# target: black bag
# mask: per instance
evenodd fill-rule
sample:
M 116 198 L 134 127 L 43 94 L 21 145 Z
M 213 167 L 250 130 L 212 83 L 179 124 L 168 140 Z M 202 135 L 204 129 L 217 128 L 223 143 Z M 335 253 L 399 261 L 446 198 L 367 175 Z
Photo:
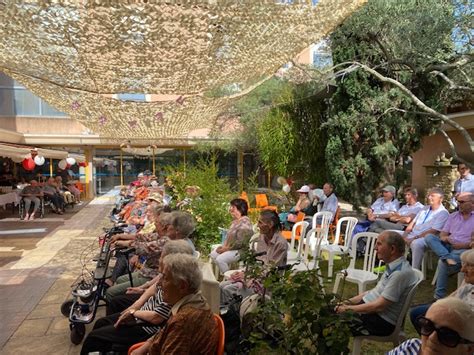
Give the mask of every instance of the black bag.
M 228 304 L 221 306 L 220 315 L 224 323 L 225 329 L 225 352 L 228 354 L 236 354 L 238 351 L 239 344 L 241 337 L 241 330 L 240 317 L 239 313 L 242 300 L 242 296 L 238 295 L 235 295 Z

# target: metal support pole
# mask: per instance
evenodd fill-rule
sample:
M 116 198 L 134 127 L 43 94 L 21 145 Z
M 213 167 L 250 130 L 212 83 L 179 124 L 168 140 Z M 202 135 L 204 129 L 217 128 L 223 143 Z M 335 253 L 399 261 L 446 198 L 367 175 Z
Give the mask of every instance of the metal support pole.
M 53 158 L 50 158 L 50 177 L 54 176 L 53 175 Z
M 186 149 L 183 149 L 183 161 L 184 173 L 184 177 L 186 177 Z
M 267 183 L 269 190 L 271 187 L 271 175 L 270 171 L 267 171 Z
M 237 155 L 239 171 L 238 170 L 239 182 L 239 186 L 240 192 L 243 192 L 244 188 L 244 154 L 242 150 L 239 150 Z
M 124 184 L 123 171 L 123 152 L 121 147 L 120 150 L 120 182 L 121 188 Z
M 155 149 L 156 148 L 152 147 L 152 172 L 154 176 L 155 174 Z

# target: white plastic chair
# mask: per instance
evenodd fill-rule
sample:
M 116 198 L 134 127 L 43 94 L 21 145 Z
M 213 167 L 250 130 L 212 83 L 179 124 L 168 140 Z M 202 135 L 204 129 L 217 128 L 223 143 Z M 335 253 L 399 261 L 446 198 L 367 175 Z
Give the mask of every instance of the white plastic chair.
M 292 267 L 292 270 L 297 272 L 301 271 L 305 271 L 313 269 L 319 269 L 319 262 L 321 254 L 321 244 L 324 238 L 320 229 L 318 228 L 317 230 L 311 229 L 308 233 L 308 237 L 300 240 L 302 243 L 301 249 L 301 253 L 298 260 L 300 262 Z M 315 241 L 315 249 L 313 250 L 311 245 L 311 241 Z
M 310 238 L 310 243 L 311 249 L 314 253 L 316 250 L 317 243 L 320 243 L 320 245 L 325 245 L 329 244 L 328 240 L 329 230 L 330 225 L 333 215 L 331 212 L 324 211 L 326 212 L 318 212 L 313 216 L 312 221 L 312 228 L 313 232 L 312 234 L 308 234 Z M 322 238 L 322 240 L 316 240 L 315 237 L 316 233 L 314 232 L 318 232 L 318 238 Z M 318 219 L 320 219 L 320 223 L 318 225 Z
M 322 247 L 322 251 L 326 251 L 328 255 L 328 277 L 332 277 L 333 271 L 334 259 L 335 255 L 341 255 L 349 253 L 349 241 L 352 235 L 354 228 L 358 221 L 358 219 L 354 217 L 343 217 L 338 221 L 334 240 L 332 244 L 324 245 Z M 343 245 L 339 245 L 339 242 L 342 231 L 342 227 L 345 222 L 344 241 Z
M 223 273 L 223 276 L 224 280 L 229 280 L 231 275 L 235 272 L 238 271 L 243 271 L 245 266 L 243 262 L 239 261 L 238 269 L 229 270 Z M 253 249 L 256 253 L 257 249 L 257 243 L 260 236 L 260 233 L 256 233 L 250 238 L 249 243 L 249 251 Z
M 398 346 L 398 345 L 407 338 L 404 331 L 404 326 L 407 313 L 410 307 L 417 288 L 419 284 L 423 281 L 423 275 L 421 271 L 416 269 L 413 269 L 415 272 L 418 279 L 416 283 L 411 288 L 407 295 L 404 303 L 399 317 L 395 326 L 394 331 L 390 335 L 384 336 L 376 336 L 372 335 L 364 336 L 358 336 L 354 337 L 353 344 L 352 355 L 359 355 L 361 350 L 362 342 L 365 340 L 370 340 L 380 342 L 392 342 L 394 347 Z
M 347 272 L 346 281 L 359 284 L 358 285 L 359 294 L 365 291 L 368 284 L 376 282 L 379 276 L 374 271 L 376 257 L 375 246 L 378 235 L 377 233 L 367 232 L 357 233 L 353 238 L 350 252 L 351 260 L 348 268 L 337 273 L 334 287 L 333 289 L 333 293 L 337 293 L 340 281 L 345 273 Z M 356 269 L 355 265 L 357 253 L 357 241 L 361 238 L 367 238 L 365 249 L 363 266 L 362 269 Z
M 301 221 L 296 223 L 295 223 L 292 229 L 292 233 L 289 250 L 288 249 L 287 261 L 288 263 L 300 260 L 303 250 L 304 241 L 303 240 L 307 230 L 309 223 L 305 221 Z M 298 228 L 301 229 L 299 234 L 300 238 L 297 249 L 295 249 L 295 245 Z

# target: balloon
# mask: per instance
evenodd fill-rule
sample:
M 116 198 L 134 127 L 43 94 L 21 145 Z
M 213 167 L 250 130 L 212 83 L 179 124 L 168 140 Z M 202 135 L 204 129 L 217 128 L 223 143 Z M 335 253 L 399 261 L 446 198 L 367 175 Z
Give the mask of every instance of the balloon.
M 33 159 L 31 158 L 27 159 L 25 159 L 22 161 L 22 165 L 24 169 L 28 171 L 32 171 L 35 167 L 35 163 Z
M 45 163 L 45 158 L 42 156 L 37 155 L 36 157 L 35 155 L 34 161 L 36 165 L 41 166 Z
M 76 161 L 74 158 L 70 157 L 66 158 L 66 160 L 67 164 L 72 165 L 73 165 L 77 162 Z
M 64 160 L 61 160 L 59 161 L 58 166 L 61 170 L 65 170 L 67 166 L 67 164 L 66 160 L 62 159 Z
M 282 188 L 283 192 L 288 193 L 291 191 L 291 187 L 287 184 L 285 184 Z
M 284 177 L 280 176 L 277 179 L 278 184 L 282 186 L 287 184 L 286 179 Z
M 70 169 L 71 165 L 69 164 L 67 164 L 66 167 L 66 169 Z

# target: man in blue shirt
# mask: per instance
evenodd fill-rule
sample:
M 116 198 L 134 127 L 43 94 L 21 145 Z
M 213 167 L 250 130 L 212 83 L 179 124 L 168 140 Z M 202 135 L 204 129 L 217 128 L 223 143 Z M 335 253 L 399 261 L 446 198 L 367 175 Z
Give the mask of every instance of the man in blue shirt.
M 405 250 L 405 243 L 401 235 L 393 231 L 385 231 L 378 236 L 375 248 L 379 260 L 383 260 L 387 266 L 384 273 L 374 289 L 360 294 L 348 300 L 336 308 L 337 314 L 351 310 L 359 314 L 362 323 L 362 327 L 372 335 L 385 336 L 392 333 L 399 318 L 406 298 L 409 292 L 418 280 L 416 274 L 404 256 Z M 361 331 L 360 327 L 354 327 L 351 332 L 355 335 L 360 335 Z
M 454 186 L 454 195 L 451 204 L 455 207 L 457 207 L 456 199 L 459 194 L 463 192 L 469 192 L 474 194 L 474 176 L 470 172 L 470 168 L 463 163 L 458 163 L 458 171 L 460 175 L 459 179 L 455 181 Z

